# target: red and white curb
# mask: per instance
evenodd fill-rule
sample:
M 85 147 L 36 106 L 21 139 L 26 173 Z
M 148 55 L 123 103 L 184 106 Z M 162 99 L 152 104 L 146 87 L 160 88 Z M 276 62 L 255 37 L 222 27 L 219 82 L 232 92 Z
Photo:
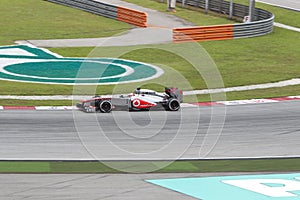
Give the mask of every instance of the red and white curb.
M 46 110 L 53 111 L 57 110 L 58 111 L 69 110 L 73 110 L 78 109 L 74 106 L 0 106 L 0 110 Z
M 228 106 L 241 105 L 254 104 L 273 103 L 287 101 L 300 100 L 300 96 L 288 96 L 286 97 L 269 98 L 263 99 L 257 99 L 241 100 L 227 101 L 207 102 L 187 103 L 183 103 L 182 102 L 181 107 L 191 107 L 208 106 L 212 106 L 223 105 Z M 45 110 L 54 111 L 75 110 L 78 109 L 74 106 L 0 106 L 0 110 L 42 110 L 47 111 Z

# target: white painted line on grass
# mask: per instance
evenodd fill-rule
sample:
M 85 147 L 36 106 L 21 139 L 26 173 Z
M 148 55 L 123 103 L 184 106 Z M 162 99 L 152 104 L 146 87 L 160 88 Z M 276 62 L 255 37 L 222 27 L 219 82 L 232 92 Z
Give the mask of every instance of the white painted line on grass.
M 208 89 L 202 90 L 184 91 L 183 94 L 186 95 L 207 94 L 211 94 L 215 93 L 228 92 L 241 91 L 245 91 L 259 89 L 264 89 L 280 87 L 291 86 L 296 85 L 300 85 L 300 78 L 295 78 L 289 80 L 281 81 L 273 83 L 260 84 L 243 86 L 232 87 L 226 88 Z
M 300 32 L 300 28 L 298 28 L 287 25 L 276 22 L 274 22 L 274 25 L 278 27 L 290 30 L 298 32 Z

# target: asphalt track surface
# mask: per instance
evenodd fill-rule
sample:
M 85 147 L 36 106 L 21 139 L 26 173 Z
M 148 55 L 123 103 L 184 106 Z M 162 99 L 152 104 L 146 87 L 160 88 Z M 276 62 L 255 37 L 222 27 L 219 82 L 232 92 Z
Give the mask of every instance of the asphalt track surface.
M 217 115 L 216 125 L 212 130 L 216 130 L 223 126 L 222 122 L 224 108 L 226 108 L 224 127 L 216 144 L 211 150 L 202 154 L 208 153 L 205 157 L 236 156 L 240 157 L 257 156 L 283 156 L 300 155 L 300 128 L 299 124 L 300 112 L 300 101 L 288 101 L 284 102 L 249 105 L 205 107 L 197 108 L 185 108 L 180 112 L 173 112 L 165 113 L 161 111 L 137 112 L 116 111 L 110 114 L 91 114 L 78 111 L 22 111 L 10 110 L 0 111 L 1 132 L 0 147 L 0 154 L 3 159 L 30 158 L 40 159 L 67 158 L 92 158 L 91 153 L 85 148 L 95 146 L 100 149 L 113 149 L 111 145 L 101 146 L 101 141 L 94 139 L 92 135 L 99 137 L 99 132 L 93 133 L 93 127 L 100 128 L 93 123 L 97 119 L 102 127 L 111 127 L 106 133 L 111 135 L 110 140 L 132 151 L 136 151 L 160 147 L 159 142 L 168 141 L 178 129 L 176 125 L 178 116 L 182 116 L 190 128 L 185 128 L 181 136 L 177 138 L 179 147 L 192 137 L 191 131 L 195 125 L 197 116 L 200 112 L 199 129 L 193 143 L 184 155 L 198 157 L 204 134 L 208 129 L 212 114 Z M 25 199 L 36 200 L 50 199 L 55 200 L 81 199 L 94 200 L 98 199 L 117 200 L 136 200 L 140 199 L 151 200 L 163 199 L 184 200 L 192 200 L 192 197 L 151 184 L 144 180 L 152 179 L 190 177 L 204 177 L 220 175 L 237 175 L 237 173 L 228 174 L 204 173 L 183 174 L 179 173 L 173 174 L 143 174 L 0 174 L 0 199 L 11 200 Z M 166 115 L 167 119 L 159 138 L 147 137 L 150 132 L 131 129 L 126 120 L 129 116 L 138 126 L 148 126 L 151 116 L 156 117 Z M 85 141 L 91 143 L 84 146 L 78 135 L 74 121 L 81 120 L 86 124 L 84 133 L 90 139 Z M 140 146 L 136 145 L 136 140 L 129 140 L 125 133 L 113 126 L 115 122 L 113 113 L 125 120 L 125 127 L 119 120 L 119 124 L 125 130 L 131 130 L 130 134 L 139 141 Z M 151 142 L 145 145 L 141 144 L 141 135 Z M 210 144 L 214 144 L 216 137 L 206 137 L 213 140 Z M 170 150 L 177 152 L 176 148 Z M 185 118 L 187 113 L 190 117 Z
M 300 114 L 300 101 L 289 101 L 285 102 L 250 105 L 222 106 L 191 108 L 184 108 L 179 112 L 152 111 L 148 112 L 138 112 L 116 111 L 108 114 L 100 113 L 84 113 L 80 111 L 21 111 L 5 110 L 0 112 L 1 127 L 0 154 L 2 160 L 154 160 L 168 160 L 192 158 L 233 158 L 266 157 L 300 156 L 300 129 L 299 122 Z
M 0 177 L 0 199 L 12 200 L 21 199 L 87 199 L 128 199 L 132 200 L 137 199 L 172 199 L 176 200 L 189 199 L 193 198 L 165 189 L 144 182 L 145 179 L 151 179 L 177 177 L 188 177 L 213 176 L 217 174 L 119 174 L 115 175 L 103 174 L 8 174 L 2 174 Z M 239 156 L 241 148 L 244 156 L 254 155 L 258 153 L 262 156 L 286 156 L 299 155 L 299 134 L 300 130 L 299 123 L 299 106 L 300 102 L 284 102 L 285 103 L 251 105 L 231 107 L 227 109 L 226 122 L 222 134 L 213 150 L 207 156 L 213 157 L 214 153 L 218 156 L 222 155 Z M 1 155 L 7 158 L 14 158 L 23 155 L 31 156 L 29 150 L 39 151 L 44 149 L 52 157 L 55 151 L 63 152 L 63 157 L 69 156 L 64 153 L 70 151 L 69 147 L 74 151 L 74 147 L 78 149 L 70 154 L 73 155 L 83 150 L 82 144 L 74 134 L 74 125 L 72 125 L 69 112 L 62 112 L 12 111 L 0 111 L 1 132 Z M 300 8 L 298 0 L 281 1 L 277 0 L 265 0 L 263 2 L 280 5 L 284 7 L 292 7 L 299 10 Z M 33 153 L 39 158 L 44 158 L 43 153 Z M 199 110 L 205 114 L 205 110 L 210 113 L 209 108 L 204 108 Z M 170 40 L 168 36 L 159 42 Z M 191 145 L 199 148 L 195 144 L 197 140 Z M 90 156 L 89 152 L 82 155 Z M 52 127 L 46 127 L 50 123 Z M 36 130 L 42 130 L 40 133 Z M 204 115 L 200 115 L 207 119 Z M 63 119 L 67 121 L 59 121 Z M 9 157 L 9 154 L 14 156 Z M 32 123 L 34 126 L 30 127 Z
M 184 174 L 179 173 L 175 174 L 33 174 L 4 174 L 0 175 L 0 199 L 11 200 L 22 200 L 20 199 L 41 200 L 47 199 L 56 200 L 134 200 L 138 200 L 142 199 L 147 200 L 162 200 L 166 199 L 179 200 L 193 200 L 194 198 L 163 188 L 151 184 L 144 181 L 144 180 L 151 179 L 189 177 L 200 177 L 218 175 L 233 175 L 228 173 L 224 174 Z

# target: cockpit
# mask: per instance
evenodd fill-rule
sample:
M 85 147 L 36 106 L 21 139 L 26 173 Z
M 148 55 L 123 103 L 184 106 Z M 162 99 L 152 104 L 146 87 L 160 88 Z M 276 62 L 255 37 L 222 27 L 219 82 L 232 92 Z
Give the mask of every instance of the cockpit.
M 152 95 L 156 95 L 156 91 L 151 90 L 147 89 L 145 89 L 137 88 L 134 93 L 136 94 L 140 94 L 144 95 L 142 94 Z

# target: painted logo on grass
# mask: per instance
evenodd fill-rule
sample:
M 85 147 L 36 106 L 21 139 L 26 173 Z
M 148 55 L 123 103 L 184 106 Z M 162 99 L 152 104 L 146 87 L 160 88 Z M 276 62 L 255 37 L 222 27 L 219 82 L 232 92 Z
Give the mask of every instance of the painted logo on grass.
M 220 177 L 192 178 L 165 179 L 155 180 L 148 180 L 146 181 L 184 194 L 204 200 L 217 200 L 221 199 L 240 200 L 289 200 L 295 200 L 300 198 L 300 173 L 296 174 L 283 174 L 261 175 L 226 176 Z
M 83 85 L 94 84 L 98 85 L 103 84 L 110 84 L 134 82 L 152 79 L 160 76 L 163 72 L 161 69 L 155 66 L 139 62 L 128 60 L 112 58 L 96 58 L 92 59 L 74 58 L 63 58 L 60 56 L 44 49 L 26 45 L 19 45 L 15 46 L 0 47 L 0 79 L 5 80 L 27 82 L 32 82 L 50 84 L 81 84 Z

